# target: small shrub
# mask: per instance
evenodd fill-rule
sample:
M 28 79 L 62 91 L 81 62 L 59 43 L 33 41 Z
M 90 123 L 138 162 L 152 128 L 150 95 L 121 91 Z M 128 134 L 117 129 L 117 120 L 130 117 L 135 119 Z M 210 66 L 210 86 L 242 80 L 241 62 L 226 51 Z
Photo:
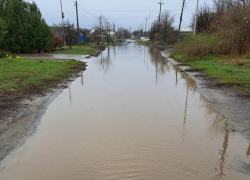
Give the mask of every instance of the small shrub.
M 63 38 L 61 36 L 57 35 L 55 35 L 54 38 L 54 48 L 60 48 L 61 49 L 63 45 L 64 41 L 63 43 Z
M 88 45 L 90 43 L 86 42 L 80 42 L 76 45 L 82 46 L 83 45 Z
M 20 59 L 20 57 L 14 54 L 3 51 L 0 51 L 0 58 L 14 59 Z
M 0 51 L 0 58 L 5 58 L 6 57 L 6 53 L 4 51 Z

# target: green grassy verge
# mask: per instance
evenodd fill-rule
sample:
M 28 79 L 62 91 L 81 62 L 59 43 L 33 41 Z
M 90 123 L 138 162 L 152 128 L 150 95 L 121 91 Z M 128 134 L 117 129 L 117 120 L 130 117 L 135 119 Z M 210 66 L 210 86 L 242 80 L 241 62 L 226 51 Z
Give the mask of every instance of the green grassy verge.
M 65 54 L 75 54 L 88 55 L 92 53 L 94 51 L 98 49 L 99 48 L 93 45 L 73 45 L 70 50 L 69 46 L 67 46 L 62 49 L 65 49 L 56 53 Z
M 204 71 L 208 74 L 212 76 L 217 77 L 220 82 L 234 85 L 234 88 L 244 90 L 250 92 L 250 60 L 248 59 L 228 59 L 228 57 L 222 57 L 224 56 L 219 57 L 213 56 L 205 56 L 201 57 L 195 56 L 188 56 L 181 54 L 173 54 L 172 58 L 183 63 L 194 67 L 198 69 L 204 69 Z
M 137 43 L 140 44 L 145 45 L 149 45 L 149 43 L 151 42 L 147 41 L 138 40 Z
M 56 86 L 60 82 L 67 79 L 74 73 L 76 73 L 84 69 L 85 63 L 74 60 L 65 61 L 61 62 L 51 61 L 25 60 L 27 59 L 5 59 L 0 59 L 0 96 L 11 95 L 23 95 L 31 93 L 39 93 L 45 90 Z

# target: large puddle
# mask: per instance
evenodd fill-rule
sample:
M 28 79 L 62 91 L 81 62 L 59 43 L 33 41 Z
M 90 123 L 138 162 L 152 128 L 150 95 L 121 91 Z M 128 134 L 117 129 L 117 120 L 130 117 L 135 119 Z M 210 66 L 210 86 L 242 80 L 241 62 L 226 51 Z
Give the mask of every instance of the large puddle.
M 218 180 L 222 179 L 231 180 L 250 180 L 250 143 L 238 133 L 226 130 L 225 120 L 221 115 L 214 111 L 212 107 L 199 92 L 194 81 L 188 78 L 186 74 L 180 72 L 161 56 L 159 52 L 132 43 L 126 45 L 108 48 L 97 58 L 85 59 L 88 63 L 87 70 L 66 89 L 50 104 L 39 125 L 36 132 L 2 161 L 0 165 L 0 180 L 130 180 L 134 179 L 145 180 Z

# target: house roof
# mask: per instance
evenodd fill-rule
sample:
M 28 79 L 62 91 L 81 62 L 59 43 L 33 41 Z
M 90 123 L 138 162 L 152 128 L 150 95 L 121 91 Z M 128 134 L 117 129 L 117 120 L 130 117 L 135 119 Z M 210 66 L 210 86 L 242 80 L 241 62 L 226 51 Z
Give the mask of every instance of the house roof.
M 58 31 L 62 31 L 61 27 L 55 26 L 50 26 L 50 28 L 53 34 L 56 34 Z
M 99 31 L 100 33 L 100 28 L 99 27 L 95 27 L 90 30 L 90 34 L 94 34 L 96 32 L 94 31 Z
M 191 27 L 181 27 L 180 32 L 193 32 L 193 28 Z M 176 27 L 173 29 L 178 30 L 178 28 Z
M 99 27 L 95 27 L 91 29 L 90 34 L 94 34 L 96 31 L 100 32 L 100 28 Z M 115 35 L 115 32 L 114 31 L 110 31 L 110 35 Z

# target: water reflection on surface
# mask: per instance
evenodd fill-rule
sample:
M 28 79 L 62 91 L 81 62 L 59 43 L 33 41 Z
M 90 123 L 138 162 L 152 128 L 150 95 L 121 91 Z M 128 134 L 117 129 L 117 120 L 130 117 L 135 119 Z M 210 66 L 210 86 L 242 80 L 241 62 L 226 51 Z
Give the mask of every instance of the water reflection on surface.
M 107 51 L 104 53 L 103 51 L 100 55 L 100 65 L 102 68 L 104 72 L 110 71 L 109 70 L 112 66 L 112 62 L 110 56 L 110 47 L 107 47 Z M 114 56 L 115 58 L 115 54 L 114 52 Z M 115 53 L 115 50 L 114 51 Z
M 221 154 L 220 163 L 220 170 L 219 177 L 221 178 L 225 175 L 224 172 L 224 166 L 226 162 L 226 154 L 228 146 L 229 140 L 229 130 L 225 130 L 225 134 L 224 139 L 222 146 L 222 149 L 220 153 Z
M 84 79 L 83 76 L 83 72 L 81 72 L 81 83 L 83 87 L 84 82 L 83 79 Z
M 250 157 L 250 143 L 247 151 L 246 153 L 248 157 L 249 155 Z
M 199 92 L 195 82 L 170 63 L 157 52 L 146 47 L 131 43 L 126 45 L 107 48 L 99 57 L 88 59 L 88 69 L 66 89 L 49 107 L 43 117 L 36 133 L 2 162 L 0 173 L 1 180 L 30 180 L 37 179 L 45 180 L 56 179 L 60 180 L 101 179 L 120 179 L 163 180 L 167 179 L 172 180 L 230 180 L 238 179 L 245 180 L 249 179 L 249 174 L 236 170 L 241 168 L 243 164 L 249 164 L 250 145 L 248 141 L 235 132 L 229 132 L 225 125 L 225 118 L 216 112 L 208 101 Z

